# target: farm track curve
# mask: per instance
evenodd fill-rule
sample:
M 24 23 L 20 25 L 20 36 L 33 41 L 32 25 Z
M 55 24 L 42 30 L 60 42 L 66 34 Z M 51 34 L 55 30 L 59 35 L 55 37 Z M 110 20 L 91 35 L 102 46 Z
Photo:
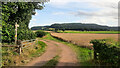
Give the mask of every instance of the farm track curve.
M 37 58 L 36 58 L 32 61 L 26 65 L 24 66 L 43 66 L 45 64 L 51 59 L 57 55 L 61 56 L 60 57 L 59 61 L 58 62 L 57 66 L 79 66 L 79 63 L 78 63 L 76 55 L 69 46 L 63 44 L 55 41 L 49 40 L 40 40 L 44 42 L 49 46 L 47 46 L 46 51 L 44 54 Z
M 45 53 L 40 56 L 40 57 L 33 59 L 33 61 L 32 61 L 26 65 L 24 66 L 42 66 L 47 63 L 47 62 L 58 54 L 58 47 L 55 45 L 49 42 L 42 40 L 40 40 L 46 43 L 47 45 Z

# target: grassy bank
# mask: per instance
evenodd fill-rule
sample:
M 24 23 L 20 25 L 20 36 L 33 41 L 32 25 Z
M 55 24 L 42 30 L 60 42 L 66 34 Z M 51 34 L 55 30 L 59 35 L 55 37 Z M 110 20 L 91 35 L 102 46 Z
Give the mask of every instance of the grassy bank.
M 64 31 L 59 31 L 57 32 L 64 33 L 78 33 L 85 34 L 83 33 L 87 34 L 85 33 L 92 34 L 118 34 L 119 33 L 120 35 L 120 31 L 73 31 L 65 30 L 67 31 L 62 32 Z
M 45 39 L 53 40 L 59 42 L 60 42 L 67 45 L 73 49 L 73 50 L 77 55 L 78 60 L 81 66 L 91 66 L 95 65 L 92 60 L 93 58 L 93 50 L 87 49 L 88 48 L 83 48 L 79 46 L 66 42 L 62 41 L 52 37 L 50 34 L 47 34 L 46 37 L 42 38 Z
M 28 47 L 23 49 L 22 53 L 20 56 L 15 50 L 15 48 L 5 47 L 2 48 L 2 66 L 16 66 L 23 65 L 27 63 L 33 59 L 35 57 L 37 57 L 41 55 L 45 52 L 46 44 L 44 42 L 40 41 L 36 41 L 34 45 Z

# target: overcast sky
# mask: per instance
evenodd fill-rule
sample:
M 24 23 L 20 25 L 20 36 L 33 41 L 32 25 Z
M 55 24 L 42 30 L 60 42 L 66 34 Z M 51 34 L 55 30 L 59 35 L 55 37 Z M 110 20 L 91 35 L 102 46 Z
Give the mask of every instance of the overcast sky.
M 32 20 L 30 22 L 29 26 L 30 28 L 34 26 L 39 26 L 50 25 L 54 23 L 93 23 L 101 25 L 114 26 L 118 26 L 118 4 L 119 0 L 50 0 L 50 2 L 45 4 L 45 8 L 42 10 L 36 10 L 36 15 L 32 16 Z

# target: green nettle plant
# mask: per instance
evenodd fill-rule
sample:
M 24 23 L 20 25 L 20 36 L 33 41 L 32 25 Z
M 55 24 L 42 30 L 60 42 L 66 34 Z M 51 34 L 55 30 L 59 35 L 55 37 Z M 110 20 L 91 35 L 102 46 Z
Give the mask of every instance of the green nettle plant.
M 35 13 L 35 9 L 39 9 L 40 10 L 44 8 L 40 5 L 39 6 L 39 2 L 7 2 L 7 4 L 3 2 L 2 3 L 2 14 L 1 12 L 2 18 L 2 43 L 10 43 L 14 41 L 15 39 L 14 40 L 15 34 L 15 23 L 18 22 L 16 23 L 20 25 L 18 28 L 18 39 L 20 40 L 29 39 L 33 39 L 35 38 L 35 34 L 28 28 L 29 23 L 32 17 L 32 15 L 36 14 Z

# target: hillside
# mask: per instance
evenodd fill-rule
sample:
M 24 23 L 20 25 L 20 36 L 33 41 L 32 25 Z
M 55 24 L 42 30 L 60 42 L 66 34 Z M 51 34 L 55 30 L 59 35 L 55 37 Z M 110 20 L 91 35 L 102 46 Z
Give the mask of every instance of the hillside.
M 106 31 L 113 30 L 117 31 L 118 29 L 118 27 L 114 27 L 104 26 L 96 24 L 89 24 L 75 23 L 65 23 L 61 24 L 53 24 L 50 26 L 39 26 L 33 27 L 30 29 L 35 30 L 49 30 L 49 28 L 53 28 L 61 30 L 65 29 L 63 30 L 76 30 L 85 31 L 83 30 L 90 31 Z

